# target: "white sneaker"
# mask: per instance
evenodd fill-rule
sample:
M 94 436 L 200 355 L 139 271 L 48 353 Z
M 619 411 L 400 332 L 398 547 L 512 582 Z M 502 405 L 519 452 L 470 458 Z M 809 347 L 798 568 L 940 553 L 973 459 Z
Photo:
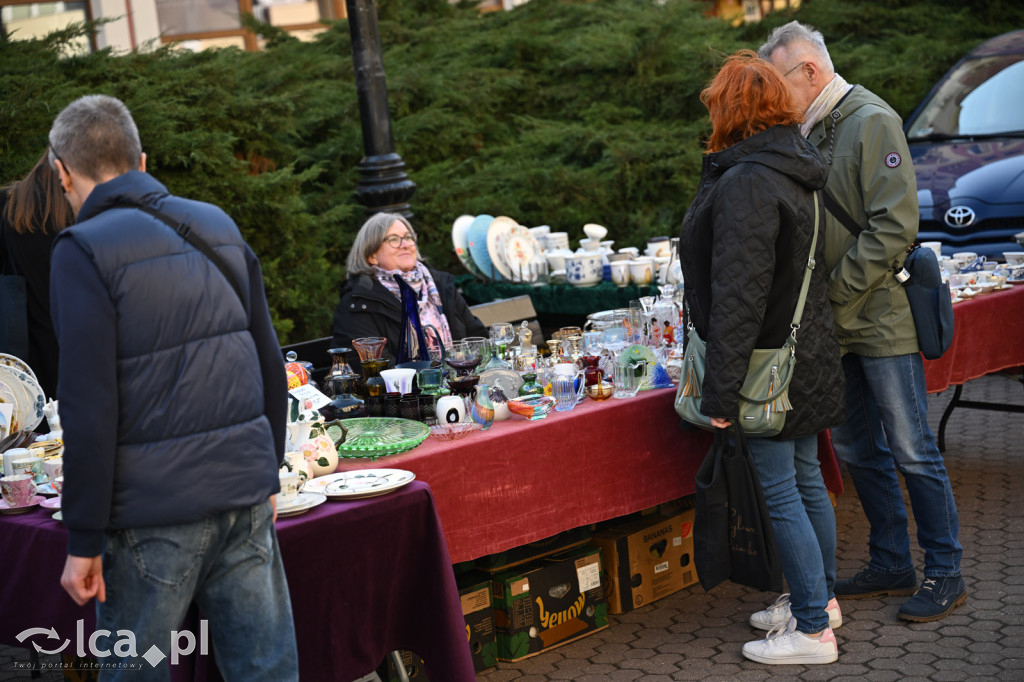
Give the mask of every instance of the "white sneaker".
M 784 593 L 777 599 L 775 603 L 764 610 L 752 614 L 748 622 L 752 627 L 764 630 L 769 630 L 780 623 L 788 623 L 791 617 L 789 593 Z M 833 629 L 839 628 L 843 622 L 839 604 L 836 598 L 832 598 L 825 607 L 829 617 L 829 626 Z
M 782 623 L 771 629 L 765 639 L 743 644 L 742 653 L 745 658 L 761 663 L 785 665 L 792 664 L 826 664 L 838 661 L 838 648 L 835 636 L 831 628 L 826 628 L 819 638 L 813 638 L 792 629 L 795 625 L 795 620 L 788 623 Z

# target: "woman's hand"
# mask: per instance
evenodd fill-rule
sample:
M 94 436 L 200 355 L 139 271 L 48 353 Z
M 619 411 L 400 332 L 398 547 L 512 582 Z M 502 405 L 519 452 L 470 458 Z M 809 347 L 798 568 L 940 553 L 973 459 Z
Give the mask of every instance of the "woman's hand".
M 726 419 L 722 418 L 715 417 L 711 417 L 710 422 L 711 426 L 720 429 L 725 429 L 731 426 L 731 422 Z

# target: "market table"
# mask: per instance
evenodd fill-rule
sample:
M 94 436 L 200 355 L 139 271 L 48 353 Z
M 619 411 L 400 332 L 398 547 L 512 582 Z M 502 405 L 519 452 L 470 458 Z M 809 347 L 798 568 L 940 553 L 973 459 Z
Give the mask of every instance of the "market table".
M 953 341 L 948 351 L 940 359 L 924 361 L 927 392 L 932 393 L 944 391 L 951 386 L 955 387 L 953 396 L 940 421 L 938 436 L 939 449 L 945 451 L 945 427 L 954 409 L 958 407 L 1024 413 L 1024 405 L 986 403 L 961 399 L 964 382 L 987 374 L 1024 365 L 1024 283 L 1007 290 L 995 292 L 954 304 L 955 329 Z
M 377 459 L 341 459 L 338 471 L 372 468 L 396 468 L 409 470 L 431 485 L 453 562 L 461 562 L 504 551 L 573 529 L 655 506 L 694 493 L 694 476 L 713 440 L 712 434 L 698 430 L 683 430 L 673 407 L 675 388 L 644 390 L 632 399 L 585 400 L 570 412 L 552 412 L 542 420 L 530 421 L 517 415 L 451 443 L 431 437 L 409 452 Z M 842 491 L 839 472 L 829 443 L 823 471 L 832 491 Z
M 415 650 L 424 660 L 431 679 L 461 681 L 475 680 L 458 592 L 429 486 L 418 480 L 403 488 L 382 496 L 347 502 L 328 501 L 304 515 L 278 520 L 277 528 L 293 609 L 302 679 L 347 682 L 372 672 L 392 649 Z M 28 647 L 32 641 L 52 652 L 65 640 L 77 643 L 76 622 L 81 618 L 86 636 L 95 628 L 95 606 L 78 607 L 58 584 L 66 555 L 67 531 L 48 511 L 39 509 L 20 515 L 0 516 L 0 615 L 0 643 Z M 220 679 L 211 657 L 193 657 L 189 664 L 174 667 L 175 680 Z M 55 629 L 56 639 L 38 635 L 20 642 L 17 634 L 32 627 Z

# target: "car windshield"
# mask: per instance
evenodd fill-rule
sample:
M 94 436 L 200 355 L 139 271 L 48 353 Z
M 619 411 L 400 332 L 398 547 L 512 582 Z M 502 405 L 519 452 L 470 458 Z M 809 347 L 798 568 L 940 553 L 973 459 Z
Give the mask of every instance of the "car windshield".
M 966 61 L 947 77 L 908 128 L 907 139 L 985 136 L 1024 132 L 1024 54 L 1008 54 Z

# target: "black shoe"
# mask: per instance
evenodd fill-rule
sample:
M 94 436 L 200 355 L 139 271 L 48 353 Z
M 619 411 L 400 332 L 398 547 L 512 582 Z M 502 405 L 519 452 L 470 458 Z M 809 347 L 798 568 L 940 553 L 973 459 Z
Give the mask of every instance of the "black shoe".
M 898 611 L 898 617 L 904 620 L 916 622 L 928 622 L 938 620 L 948 615 L 958 606 L 966 601 L 967 593 L 963 579 L 959 576 L 943 578 L 925 578 L 921 586 L 911 599 L 904 603 Z
M 904 573 L 896 574 L 886 574 L 877 572 L 869 568 L 864 568 L 852 578 L 838 581 L 835 586 L 835 596 L 839 599 L 856 599 L 880 596 L 905 596 L 914 594 L 916 586 L 916 573 L 914 569 Z

